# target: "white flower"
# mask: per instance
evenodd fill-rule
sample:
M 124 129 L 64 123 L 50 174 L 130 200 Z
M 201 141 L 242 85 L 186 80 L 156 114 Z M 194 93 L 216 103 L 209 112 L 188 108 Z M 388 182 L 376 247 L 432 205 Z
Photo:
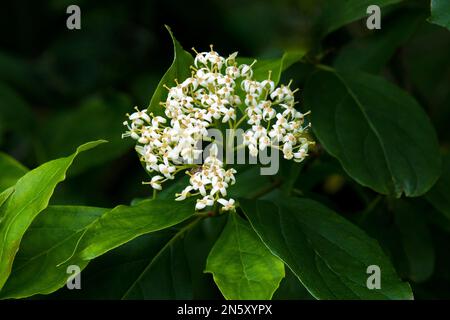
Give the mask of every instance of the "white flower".
M 167 178 L 171 179 L 173 178 L 172 173 L 177 169 L 173 166 L 171 166 L 164 164 L 159 164 L 158 167 L 159 172 L 165 176 Z
M 239 68 L 241 76 L 244 77 L 251 78 L 253 75 L 253 71 L 251 67 L 251 66 L 245 64 L 241 64 Z
M 299 151 L 293 154 L 294 160 L 294 161 L 299 162 L 303 161 L 307 154 L 307 153 L 306 149 L 302 148 L 300 148 Z
M 207 206 L 212 206 L 214 203 L 214 199 L 210 196 L 206 196 L 201 199 L 198 199 L 195 208 L 197 210 L 201 210 L 205 208 Z
M 250 154 L 253 157 L 257 157 L 258 153 L 258 150 L 254 144 L 249 144 L 248 146 Z
M 219 192 L 223 195 L 221 196 L 225 196 L 227 195 L 227 191 L 226 190 L 229 184 L 224 181 L 220 180 L 215 177 L 214 176 L 212 184 L 213 187 L 211 191 L 211 195 L 213 195 L 218 192 Z M 216 180 L 214 183 L 214 177 Z
M 210 183 L 210 180 L 206 177 L 202 175 L 198 174 L 197 174 L 192 177 L 191 176 L 190 183 L 192 184 L 192 188 L 195 190 L 198 190 L 202 196 L 206 196 L 206 191 L 205 186 Z
M 272 93 L 275 87 L 275 85 L 273 81 L 269 80 L 265 80 L 261 82 L 261 87 L 266 88 L 268 91 L 268 93 Z
M 210 148 L 209 153 L 210 157 L 217 157 L 218 153 L 218 149 L 217 144 L 213 143 Z
M 259 137 L 259 150 L 263 150 L 267 147 L 271 145 L 271 141 L 269 137 L 266 135 Z
M 149 123 L 151 120 L 150 121 L 150 116 L 146 113 L 147 111 L 148 110 L 144 109 L 140 111 L 136 108 L 137 112 L 134 113 L 129 116 L 129 119 L 137 123 L 142 123 L 144 122 L 138 120 L 144 120 L 144 121 Z
M 289 160 L 293 158 L 292 148 L 292 144 L 289 143 L 289 142 L 285 142 L 287 143 L 284 143 L 283 150 L 284 158 Z
M 186 199 L 189 194 L 189 192 L 193 189 L 192 186 L 187 186 L 182 192 L 178 194 L 178 193 L 175 195 L 178 197 L 174 200 L 178 201 L 181 201 Z
M 151 187 L 157 190 L 162 190 L 162 187 L 160 181 L 164 178 L 161 176 L 157 175 L 153 177 L 152 178 L 150 182 Z
M 230 181 L 232 186 L 236 182 L 234 174 L 238 172 L 235 169 L 231 168 L 225 172 L 225 182 L 230 183 Z
M 235 120 L 236 118 L 235 109 L 233 108 L 228 108 L 230 109 L 226 109 L 226 111 L 224 113 L 224 117 L 222 119 L 223 124 L 231 119 Z
M 228 200 L 221 198 L 216 201 L 223 205 L 222 210 L 227 211 L 234 210 L 235 208 L 235 200 L 231 198 Z

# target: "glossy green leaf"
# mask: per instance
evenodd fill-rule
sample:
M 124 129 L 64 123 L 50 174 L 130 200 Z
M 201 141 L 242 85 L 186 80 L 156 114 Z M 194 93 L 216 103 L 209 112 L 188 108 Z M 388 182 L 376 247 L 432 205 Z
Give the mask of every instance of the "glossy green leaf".
M 84 236 L 83 236 L 77 249 L 78 256 L 85 260 L 91 260 L 141 235 L 152 232 L 164 229 L 179 223 L 191 217 L 194 213 L 194 205 L 190 200 L 176 202 L 172 200 L 145 200 L 133 206 L 126 206 L 122 205 L 115 208 L 105 214 L 86 229 Z
M 14 187 L 14 191 L 3 206 L 0 209 L 0 241 L 0 289 L 4 285 L 10 273 L 14 258 L 19 248 L 21 240 L 27 229 L 38 214 L 47 207 L 49 201 L 57 184 L 65 179 L 66 172 L 78 154 L 93 148 L 106 141 L 95 141 L 83 145 L 77 148 L 76 152 L 69 156 L 48 162 L 29 172 L 19 179 Z
M 281 58 L 271 59 L 256 59 L 257 61 L 253 67 L 253 78 L 259 81 L 262 81 L 268 78 L 269 72 L 272 72 L 271 76 L 272 82 L 273 80 L 276 86 L 280 81 L 282 72 L 287 69 L 295 63 L 299 61 L 304 57 L 306 53 L 306 49 L 300 49 L 296 50 L 291 50 L 284 53 Z M 238 58 L 238 62 L 241 63 L 251 64 L 255 60 L 252 58 Z
M 212 273 L 215 281 L 222 293 L 226 299 L 261 300 L 270 299 L 284 277 L 284 264 L 267 249 L 247 222 L 241 218 L 237 214 L 231 213 L 228 219 L 228 223 L 210 253 L 208 258 L 205 272 Z
M 444 159 L 443 171 L 441 176 L 438 181 L 433 187 L 424 197 L 430 202 L 432 206 L 448 219 L 450 220 L 450 156 L 446 156 Z
M 320 34 L 324 36 L 333 31 L 349 23 L 364 17 L 368 17 L 367 8 L 372 5 L 377 5 L 382 9 L 381 13 L 383 16 L 383 8 L 387 7 L 387 6 L 401 2 L 403 0 L 349 0 L 345 1 L 333 0 L 324 0 L 326 1 L 321 1 L 323 10 L 318 22 L 320 30 Z
M 392 265 L 376 241 L 366 235 L 363 231 L 323 205 L 312 200 L 295 198 L 279 198 L 277 204 L 267 201 L 241 200 L 241 205 L 253 228 L 271 251 L 285 262 L 314 297 L 318 299 L 412 299 L 412 293 L 408 284 L 401 281 L 398 277 Z M 367 268 L 372 265 L 378 265 L 381 270 L 381 289 L 368 290 L 367 283 L 368 277 Z
M 19 178 L 23 176 L 28 170 L 28 169 L 21 164 L 10 156 L 0 151 L 0 192 L 15 184 Z
M 19 251 L 14 261 L 12 271 L 5 285 L 0 293 L 0 298 L 19 298 L 28 297 L 37 294 L 47 294 L 55 291 L 65 285 L 68 277 L 67 266 L 74 263 L 82 269 L 87 265 L 89 261 L 78 260 L 58 266 L 61 258 L 70 255 L 73 251 L 85 227 L 87 226 L 108 210 L 100 208 L 65 206 L 48 206 L 33 222 L 23 237 Z
M 401 15 L 394 21 L 387 25 L 383 25 L 382 29 L 363 38 L 357 38 L 342 48 L 334 62 L 334 66 L 338 69 L 346 71 L 353 70 L 358 70 L 373 73 L 378 73 L 392 57 L 398 47 L 402 45 L 410 38 L 413 33 L 424 20 L 423 14 L 414 12 L 406 12 Z
M 450 2 L 447 0 L 431 0 L 431 15 L 429 19 L 429 21 L 433 23 L 441 26 L 446 28 L 450 30 Z
M 164 75 L 161 79 L 156 89 L 153 94 L 148 108 L 148 112 L 152 112 L 156 115 L 164 115 L 163 108 L 160 104 L 160 102 L 165 102 L 168 92 L 164 85 L 171 87 L 176 85 L 175 79 L 179 80 L 180 82 L 187 78 L 191 76 L 191 71 L 190 66 L 193 65 L 194 60 L 191 54 L 183 49 L 179 42 L 175 38 L 170 28 L 166 24 L 166 28 L 171 36 L 173 42 L 174 52 L 174 59 L 171 65 Z
M 319 71 L 310 78 L 305 89 L 305 102 L 312 110 L 311 120 L 315 134 L 325 149 L 340 161 L 346 172 L 359 183 L 381 193 L 399 197 L 402 193 L 411 197 L 422 195 L 434 185 L 441 172 L 441 161 L 436 134 L 428 117 L 418 103 L 408 94 L 392 84 L 379 77 L 354 72 L 346 73 Z
M 0 209 L 14 191 L 14 187 L 11 187 L 7 189 L 2 191 L 0 194 Z M 0 217 L 0 224 L 2 220 L 2 217 Z

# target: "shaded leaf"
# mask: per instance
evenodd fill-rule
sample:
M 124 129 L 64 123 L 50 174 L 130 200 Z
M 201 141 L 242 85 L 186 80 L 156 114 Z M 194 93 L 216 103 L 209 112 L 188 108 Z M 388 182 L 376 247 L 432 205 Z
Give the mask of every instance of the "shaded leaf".
M 284 275 L 284 264 L 267 249 L 246 221 L 241 218 L 235 213 L 231 213 L 228 219 L 228 223 L 208 256 L 205 272 L 212 273 L 215 281 L 222 293 L 226 299 L 239 299 L 250 300 L 271 299 L 272 295 L 278 287 Z
M 191 217 L 194 213 L 194 206 L 192 202 L 188 200 L 176 202 L 172 200 L 145 200 L 133 206 L 119 206 L 106 213 L 87 228 L 78 248 L 77 247 L 78 256 L 85 260 L 93 259 L 141 235 L 152 232 L 164 229 L 179 223 Z
M 405 43 L 410 38 L 413 33 L 424 20 L 424 16 L 415 12 L 406 12 L 399 16 L 392 24 L 384 26 L 382 29 L 363 38 L 357 38 L 342 48 L 333 65 L 338 69 L 347 71 L 352 70 L 358 70 L 373 73 L 378 73 L 391 58 L 394 54 L 397 48 Z
M 447 0 L 431 0 L 431 15 L 429 19 L 429 21 L 433 23 L 441 26 L 446 28 L 450 30 L 450 2 Z
M 319 71 L 310 78 L 305 89 L 305 101 L 312 111 L 313 130 L 326 150 L 340 161 L 346 172 L 359 183 L 383 194 L 389 194 L 398 197 L 403 193 L 411 197 L 422 195 L 430 189 L 439 177 L 441 164 L 436 134 L 427 115 L 413 98 L 403 91 L 381 78 L 361 73 L 344 73 Z
M 438 181 L 433 187 L 424 197 L 431 203 L 431 205 L 448 219 L 450 220 L 450 156 L 446 156 L 444 159 L 443 173 L 442 174 Z
M 65 179 L 66 172 L 78 154 L 93 148 L 106 141 L 99 140 L 87 143 L 77 148 L 76 152 L 69 156 L 48 162 L 29 172 L 19 179 L 14 187 L 14 191 L 3 206 L 0 209 L 0 237 L 2 241 L 0 244 L 0 289 L 4 285 L 10 273 L 14 258 L 19 248 L 23 236 L 34 219 L 42 210 L 46 208 L 55 188 L 57 184 Z
M 324 36 L 333 31 L 349 23 L 364 17 L 368 17 L 367 8 L 372 5 L 376 5 L 382 8 L 401 2 L 403 0 L 349 0 L 345 1 L 333 0 L 326 0 L 322 2 L 323 11 L 318 20 L 318 24 L 321 36 Z
M 270 71 L 272 72 L 271 76 L 271 80 L 277 85 L 280 81 L 282 72 L 287 69 L 295 63 L 299 61 L 304 57 L 306 53 L 306 49 L 298 49 L 296 50 L 291 50 L 284 53 L 281 58 L 271 59 L 257 59 L 257 60 L 253 67 L 253 77 L 255 80 L 262 81 L 267 79 Z M 238 58 L 238 63 L 252 64 L 255 59 L 251 58 Z
M 161 79 L 156 89 L 153 94 L 148 108 L 148 112 L 152 112 L 156 115 L 164 115 L 163 108 L 160 104 L 160 102 L 165 102 L 168 92 L 164 85 L 171 87 L 176 85 L 175 79 L 179 80 L 180 82 L 187 78 L 191 76 L 191 71 L 190 67 L 194 61 L 190 53 L 184 50 L 180 44 L 175 38 L 170 28 L 166 24 L 166 28 L 171 36 L 173 42 L 174 52 L 174 59 L 170 67 Z
M 217 219 L 204 219 L 180 236 L 178 228 L 170 228 L 141 236 L 121 246 L 90 262 L 89 266 L 84 270 L 82 276 L 83 290 L 62 290 L 57 293 L 56 297 L 65 299 L 69 298 L 84 299 L 116 299 L 129 298 L 152 299 L 178 299 L 185 298 L 206 299 L 217 295 L 217 290 L 210 275 L 203 272 L 208 254 L 224 224 L 224 216 Z
M 309 293 L 308 291 L 301 283 L 292 271 L 288 267 L 285 271 L 286 275 L 282 280 L 279 287 L 275 293 L 274 292 L 273 300 L 310 300 L 314 299 Z
M 399 200 L 394 203 L 395 221 L 400 233 L 401 242 L 408 264 L 408 278 L 415 282 L 422 282 L 426 280 L 433 274 L 435 261 L 435 256 L 433 244 L 430 231 L 425 220 L 426 211 L 422 211 L 418 204 Z
M 23 298 L 38 294 L 47 294 L 55 291 L 65 285 L 69 275 L 66 271 L 68 266 L 75 264 L 82 269 L 87 265 L 89 261 L 78 260 L 58 266 L 61 258 L 70 255 L 73 251 L 85 227 L 104 213 L 108 209 L 87 207 L 63 206 L 49 206 L 33 222 L 23 237 L 19 251 L 14 261 L 13 268 L 7 281 L 0 294 L 0 298 Z
M 241 205 L 252 226 L 271 251 L 285 262 L 313 296 L 318 299 L 412 299 L 412 293 L 408 284 L 401 282 L 390 262 L 376 242 L 357 227 L 324 206 L 312 200 L 295 198 L 279 198 L 277 204 L 265 201 L 240 200 Z M 378 265 L 381 270 L 381 290 L 369 290 L 366 285 L 368 277 L 367 268 L 372 265 Z

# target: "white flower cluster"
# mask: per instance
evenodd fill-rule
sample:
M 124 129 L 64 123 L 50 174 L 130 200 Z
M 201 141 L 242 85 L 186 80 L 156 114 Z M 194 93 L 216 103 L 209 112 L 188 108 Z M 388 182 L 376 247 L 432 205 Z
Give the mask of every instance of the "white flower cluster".
M 248 119 L 247 122 L 251 127 L 244 135 L 244 143 L 249 149 L 251 155 L 257 157 L 259 149 L 261 151 L 268 147 L 277 148 L 282 151 L 286 159 L 293 159 L 297 162 L 302 162 L 307 155 L 308 148 L 311 143 L 305 136 L 304 116 L 309 113 L 303 114 L 295 109 L 295 103 L 294 95 L 297 90 L 292 91 L 290 88 L 290 83 L 286 86 L 282 85 L 275 89 L 274 82 L 269 79 L 261 82 L 247 79 L 242 82 L 242 88 L 246 94 L 245 98 L 246 112 L 244 116 Z M 278 146 L 283 143 L 282 147 Z
M 233 168 L 226 170 L 223 167 L 223 162 L 217 158 L 218 150 L 217 145 L 213 144 L 210 150 L 210 155 L 205 160 L 200 169 L 194 173 L 187 172 L 190 176 L 190 185 L 185 188 L 180 194 L 177 195 L 176 201 L 184 200 L 187 196 L 202 195 L 202 199 L 197 200 L 196 209 L 201 210 L 208 206 L 212 206 L 216 201 L 223 205 L 222 209 L 226 211 L 234 209 L 234 199 L 227 200 L 223 198 L 227 195 L 227 189 L 229 185 L 233 185 L 236 181 L 234 175 L 237 171 Z
M 203 196 L 197 202 L 196 209 L 201 210 L 217 202 L 221 204 L 223 210 L 234 210 L 234 199 L 225 199 L 228 186 L 235 183 L 235 169 L 224 170 L 224 163 L 217 158 L 217 146 L 214 145 L 209 156 L 202 165 L 193 164 L 202 154 L 201 148 L 197 147 L 202 140 L 208 140 L 208 128 L 221 123 L 227 123 L 231 129 L 237 129 L 245 120 L 250 127 L 244 134 L 244 143 L 252 156 L 258 156 L 258 151 L 270 147 L 281 149 L 285 158 L 301 162 L 307 155 L 309 142 L 305 137 L 304 115 L 295 109 L 294 91 L 290 90 L 290 84 L 276 88 L 269 71 L 268 79 L 260 82 L 253 79 L 252 65 L 238 64 L 236 60 L 237 52 L 226 58 L 222 57 L 210 47 L 212 51 L 197 53 L 192 68 L 192 76 L 180 83 L 176 80 L 176 86 L 168 88 L 168 99 L 160 104 L 165 108 L 166 118 L 147 113 L 145 109 L 129 115 L 129 121 L 124 122 L 128 130 L 123 136 L 129 136 L 138 141 L 136 149 L 148 171 L 157 173 L 149 183 L 155 190 L 161 190 L 163 182 L 174 177 L 181 170 L 192 169 L 187 171 L 190 176 L 190 184 L 178 195 L 177 200 L 183 200 L 187 197 L 197 195 Z M 241 111 L 240 107 L 246 110 L 237 121 L 237 113 Z M 244 98 L 242 103 L 239 93 Z

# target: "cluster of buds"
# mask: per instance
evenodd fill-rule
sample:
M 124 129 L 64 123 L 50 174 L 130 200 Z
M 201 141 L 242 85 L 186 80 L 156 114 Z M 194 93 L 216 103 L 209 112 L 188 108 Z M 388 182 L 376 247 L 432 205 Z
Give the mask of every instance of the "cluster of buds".
M 192 196 L 202 196 L 197 200 L 196 209 L 201 211 L 206 207 L 221 204 L 223 210 L 234 210 L 234 199 L 226 199 L 228 187 L 235 183 L 235 169 L 226 170 L 223 162 L 217 157 L 218 149 L 216 143 L 211 147 L 209 156 L 199 165 L 198 160 L 202 154 L 201 141 L 208 141 L 208 128 L 216 127 L 221 123 L 227 124 L 233 130 L 241 126 L 249 127 L 243 136 L 244 146 L 248 146 L 250 155 L 255 156 L 267 147 L 278 148 L 283 152 L 285 158 L 300 162 L 307 156 L 310 143 L 305 134 L 308 126 L 304 126 L 304 115 L 295 109 L 294 91 L 290 90 L 290 84 L 276 88 L 269 71 L 267 79 L 260 82 L 253 79 L 253 65 L 240 64 L 236 61 L 237 53 L 233 53 L 227 58 L 222 57 L 211 48 L 209 52 L 196 53 L 191 76 L 180 83 L 175 79 L 176 86 L 169 88 L 166 102 L 161 102 L 166 117 L 156 116 L 145 109 L 128 115 L 129 120 L 124 122 L 128 129 L 123 137 L 131 137 L 137 141 L 136 149 L 148 172 L 155 174 L 149 183 L 156 190 L 162 190 L 162 183 L 173 178 L 179 172 L 185 169 L 190 178 L 190 184 L 178 194 L 176 200 L 180 201 Z

